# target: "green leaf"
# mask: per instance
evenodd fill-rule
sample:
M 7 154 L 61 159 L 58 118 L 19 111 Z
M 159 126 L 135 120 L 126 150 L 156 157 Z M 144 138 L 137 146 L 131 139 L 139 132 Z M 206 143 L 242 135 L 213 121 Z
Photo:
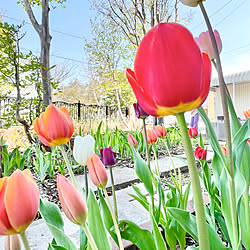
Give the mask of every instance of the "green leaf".
M 73 243 L 64 232 L 64 223 L 60 212 L 58 207 L 54 204 L 50 202 L 44 200 L 40 200 L 39 210 L 49 229 L 55 239 L 58 246 L 61 246 L 67 249 L 77 250 L 77 249 Z
M 86 250 L 88 245 L 88 242 L 87 237 L 82 226 L 80 228 L 80 250 Z
M 153 234 L 156 247 L 157 250 L 167 250 L 166 244 L 163 238 L 158 226 L 156 222 L 153 214 L 152 207 L 150 207 L 150 218 L 152 226 L 152 230 Z
M 148 250 L 152 250 L 156 249 L 154 238 L 151 232 L 147 231 L 149 230 L 142 229 L 134 223 L 130 221 L 126 220 L 120 221 L 119 226 L 119 228 L 121 233 L 121 237 L 126 240 L 128 240 L 138 247 L 139 249 Z
M 197 241 L 198 241 L 198 234 L 197 230 L 196 217 L 194 216 L 190 213 L 184 210 L 172 207 L 171 208 L 167 208 L 168 213 L 175 219 L 179 222 L 183 229 L 189 234 Z M 223 243 L 217 233 L 212 227 L 207 224 L 208 233 L 209 237 L 210 245 L 210 250 L 219 250 L 228 249 Z
M 132 145 L 132 149 L 135 162 L 135 171 L 139 179 L 143 182 L 146 189 L 153 198 L 154 194 L 152 180 L 151 174 L 149 169 L 146 163 L 141 157 L 135 150 L 133 146 Z
M 118 245 L 119 245 L 117 237 L 115 232 L 112 230 L 111 229 L 114 225 L 112 217 L 109 209 L 104 198 L 100 189 L 98 189 L 98 194 L 100 201 L 100 205 L 102 213 L 103 220 L 106 228 L 116 243 Z
M 94 192 L 90 189 L 87 202 L 88 212 L 88 221 L 89 229 L 95 241 L 97 248 L 100 249 L 111 250 L 111 245 L 101 216 L 97 200 L 96 199 Z

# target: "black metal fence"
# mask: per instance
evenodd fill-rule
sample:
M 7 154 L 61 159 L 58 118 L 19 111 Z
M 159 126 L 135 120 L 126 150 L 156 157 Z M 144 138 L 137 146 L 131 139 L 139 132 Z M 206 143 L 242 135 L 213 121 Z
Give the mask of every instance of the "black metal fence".
M 86 120 L 106 120 L 115 119 L 119 117 L 118 107 L 114 106 L 110 106 L 104 105 L 105 106 L 93 105 L 87 105 L 80 102 L 80 101 L 76 103 L 70 103 L 62 101 L 57 101 L 52 103 L 59 108 L 63 106 L 65 106 L 69 111 L 70 115 L 73 120 L 81 121 Z M 4 119 L 4 117 L 8 116 L 9 106 L 13 102 L 14 98 L 3 98 L 5 99 L 0 99 L 0 121 Z M 128 108 L 123 108 L 121 109 L 123 117 L 127 117 L 129 114 Z M 29 112 L 29 108 L 27 106 L 26 112 L 25 109 L 22 113 L 22 115 L 26 116 Z M 1 126 L 1 121 L 0 124 Z

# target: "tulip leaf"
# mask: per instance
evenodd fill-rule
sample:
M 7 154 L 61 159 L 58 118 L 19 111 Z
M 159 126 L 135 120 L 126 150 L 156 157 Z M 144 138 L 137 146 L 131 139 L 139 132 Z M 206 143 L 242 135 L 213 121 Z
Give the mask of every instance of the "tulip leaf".
M 150 207 L 150 218 L 153 230 L 152 230 L 155 242 L 156 248 L 158 250 L 167 250 L 166 244 L 159 229 L 158 225 L 155 220 L 152 209 L 152 207 Z
M 97 200 L 96 199 L 94 192 L 90 188 L 87 202 L 88 212 L 88 219 L 89 229 L 95 241 L 97 248 L 100 249 L 111 250 L 111 245 L 101 216 Z
M 156 248 L 153 235 L 152 234 L 152 233 L 147 230 L 143 229 L 142 230 L 139 226 L 132 222 L 127 220 L 121 220 L 119 224 L 119 228 L 121 233 L 121 237 L 126 240 L 128 240 L 138 247 L 139 249 L 148 250 L 155 250 Z
M 197 241 L 198 241 L 198 234 L 197 230 L 196 217 L 187 211 L 180 209 L 172 207 L 168 207 L 170 208 L 167 208 L 168 213 L 177 221 L 179 222 L 179 223 L 185 231 L 189 234 Z M 217 233 L 211 226 L 207 224 L 210 246 L 210 250 L 216 250 L 221 249 L 219 250 L 228 249 L 223 243 Z
M 100 201 L 101 211 L 102 209 L 103 220 L 106 228 L 110 234 L 112 238 L 113 238 L 117 245 L 119 245 L 117 237 L 114 231 L 111 230 L 111 229 L 114 225 L 110 211 L 108 207 L 100 189 L 98 189 L 98 194 Z
M 131 144 L 133 153 L 135 164 L 135 171 L 139 179 L 143 182 L 146 189 L 151 196 L 152 198 L 154 194 L 153 188 L 152 179 L 150 171 L 146 163 L 141 157 L 135 150 L 133 146 Z
M 64 231 L 64 224 L 63 219 L 60 212 L 59 208 L 53 203 L 45 200 L 40 199 L 40 201 L 39 210 L 43 218 L 46 222 L 47 223 L 49 223 L 53 225 L 62 231 Z

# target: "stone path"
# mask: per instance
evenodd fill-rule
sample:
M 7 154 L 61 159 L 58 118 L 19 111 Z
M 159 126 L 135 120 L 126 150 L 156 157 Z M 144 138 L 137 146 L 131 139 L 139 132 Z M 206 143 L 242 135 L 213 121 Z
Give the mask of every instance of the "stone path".
M 114 179 L 116 187 L 119 189 L 116 193 L 117 203 L 118 208 L 119 220 L 129 220 L 145 228 L 150 227 L 148 222 L 150 218 L 148 213 L 136 200 L 132 198 L 129 194 L 135 194 L 131 184 L 135 184 L 138 188 L 139 187 L 143 194 L 147 193 L 142 183 L 137 183 L 139 182 L 138 178 L 135 173 L 134 169 L 126 167 L 121 168 L 114 168 L 113 171 Z M 47 250 L 48 244 L 52 240 L 52 236 L 43 220 L 39 220 L 32 223 L 28 228 L 26 232 L 29 243 L 32 250 Z M 65 224 L 65 232 L 76 245 L 79 246 L 79 226 L 77 226 L 72 223 L 62 214 Z M 172 167 L 169 157 L 166 157 L 158 160 L 161 175 L 167 175 L 169 171 Z M 182 171 L 186 170 L 187 166 L 186 162 L 180 159 L 181 155 L 177 158 L 173 156 L 174 163 L 176 168 L 181 168 Z M 84 176 L 76 176 L 77 183 L 80 187 L 84 187 Z M 208 161 L 211 161 L 213 154 L 210 148 L 208 148 L 208 153 L 207 157 Z M 0 249 L 4 249 L 4 237 L 0 235 Z M 89 181 L 89 185 L 94 191 L 97 188 Z M 155 161 L 151 161 L 151 166 L 154 170 Z M 107 186 L 108 190 L 111 186 L 110 179 Z M 114 249 L 118 249 L 114 245 Z M 125 240 L 125 245 L 128 244 Z M 110 197 L 111 201 L 112 203 L 112 197 Z M 24 246 L 21 247 L 24 249 Z M 109 170 L 108 173 L 109 176 Z

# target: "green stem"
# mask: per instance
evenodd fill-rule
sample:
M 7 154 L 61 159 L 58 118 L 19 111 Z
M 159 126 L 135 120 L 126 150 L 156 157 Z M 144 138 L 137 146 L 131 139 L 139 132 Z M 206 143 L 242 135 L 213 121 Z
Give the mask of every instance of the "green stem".
M 165 140 L 164 139 L 164 143 L 168 153 L 171 163 L 173 167 L 173 170 L 175 175 L 176 181 L 177 179 L 177 174 L 174 162 L 171 155 L 169 148 Z
M 248 189 L 247 187 L 243 195 L 243 199 L 245 210 L 246 226 L 247 227 L 246 230 L 248 232 L 250 232 L 250 220 L 249 213 L 250 215 L 249 206 L 249 198 Z
M 111 182 L 112 186 L 112 191 L 113 201 L 115 213 L 115 215 L 118 221 L 118 215 L 117 204 L 115 192 L 114 178 L 113 177 L 112 167 L 109 167 L 110 171 Z
M 78 187 L 73 173 L 69 160 L 62 144 L 61 146 L 60 144 L 59 148 L 60 148 L 66 164 L 67 168 L 71 178 L 71 182 L 72 181 L 74 186 L 78 189 Z
M 226 91 L 226 86 L 223 75 L 221 63 L 218 49 L 212 27 L 205 9 L 202 2 L 200 0 L 199 5 L 200 7 L 208 28 L 208 29 L 212 43 L 213 49 L 215 53 L 216 65 L 216 69 L 218 73 L 220 91 L 221 95 L 222 105 L 224 118 L 224 122 L 226 139 L 227 154 L 228 166 L 226 166 L 230 175 L 229 184 L 230 199 L 231 205 L 232 224 L 233 228 L 233 238 L 232 243 L 235 250 L 239 242 L 239 231 L 237 219 L 236 201 L 235 192 L 234 171 L 234 167 L 232 151 L 232 144 L 230 124 L 229 117 L 228 107 L 226 94 L 227 90 Z
M 21 234 L 20 232 L 20 235 L 26 250 L 30 250 L 30 249 L 27 238 L 24 230 Z
M 198 235 L 200 250 L 205 250 L 210 249 L 209 244 L 210 246 L 209 241 L 206 221 L 202 196 L 198 173 L 193 151 L 192 147 L 187 128 L 186 122 L 184 117 L 184 113 L 177 113 L 176 116 L 180 129 L 187 158 L 188 165 L 192 188 L 196 215 L 196 219 L 197 225 Z
M 91 233 L 90 232 L 86 223 L 82 225 L 82 226 L 87 237 L 89 244 L 90 242 L 91 248 L 93 250 L 98 250 L 98 249 L 94 240 Z
M 87 170 L 87 166 L 84 166 L 84 170 L 85 184 L 85 189 L 86 201 L 88 196 L 88 190 L 89 192 L 88 187 L 88 177 Z
M 114 224 L 115 229 L 119 244 L 119 247 L 121 250 L 125 250 L 124 249 L 121 237 L 120 231 L 118 226 L 117 221 L 114 214 L 109 198 L 107 193 L 106 189 L 103 189 L 104 194 L 106 198 L 107 204 L 109 208 Z
M 141 119 L 143 120 L 143 128 L 145 141 L 146 149 L 146 154 L 148 167 L 151 171 L 150 165 L 149 152 L 149 151 L 147 139 L 146 125 L 145 120 L 146 118 Z
M 160 177 L 160 173 L 159 168 L 158 159 L 155 148 L 154 149 L 154 144 L 152 148 L 153 148 L 154 155 L 155 157 L 155 161 L 156 165 L 155 170 L 158 176 L 159 177 Z

